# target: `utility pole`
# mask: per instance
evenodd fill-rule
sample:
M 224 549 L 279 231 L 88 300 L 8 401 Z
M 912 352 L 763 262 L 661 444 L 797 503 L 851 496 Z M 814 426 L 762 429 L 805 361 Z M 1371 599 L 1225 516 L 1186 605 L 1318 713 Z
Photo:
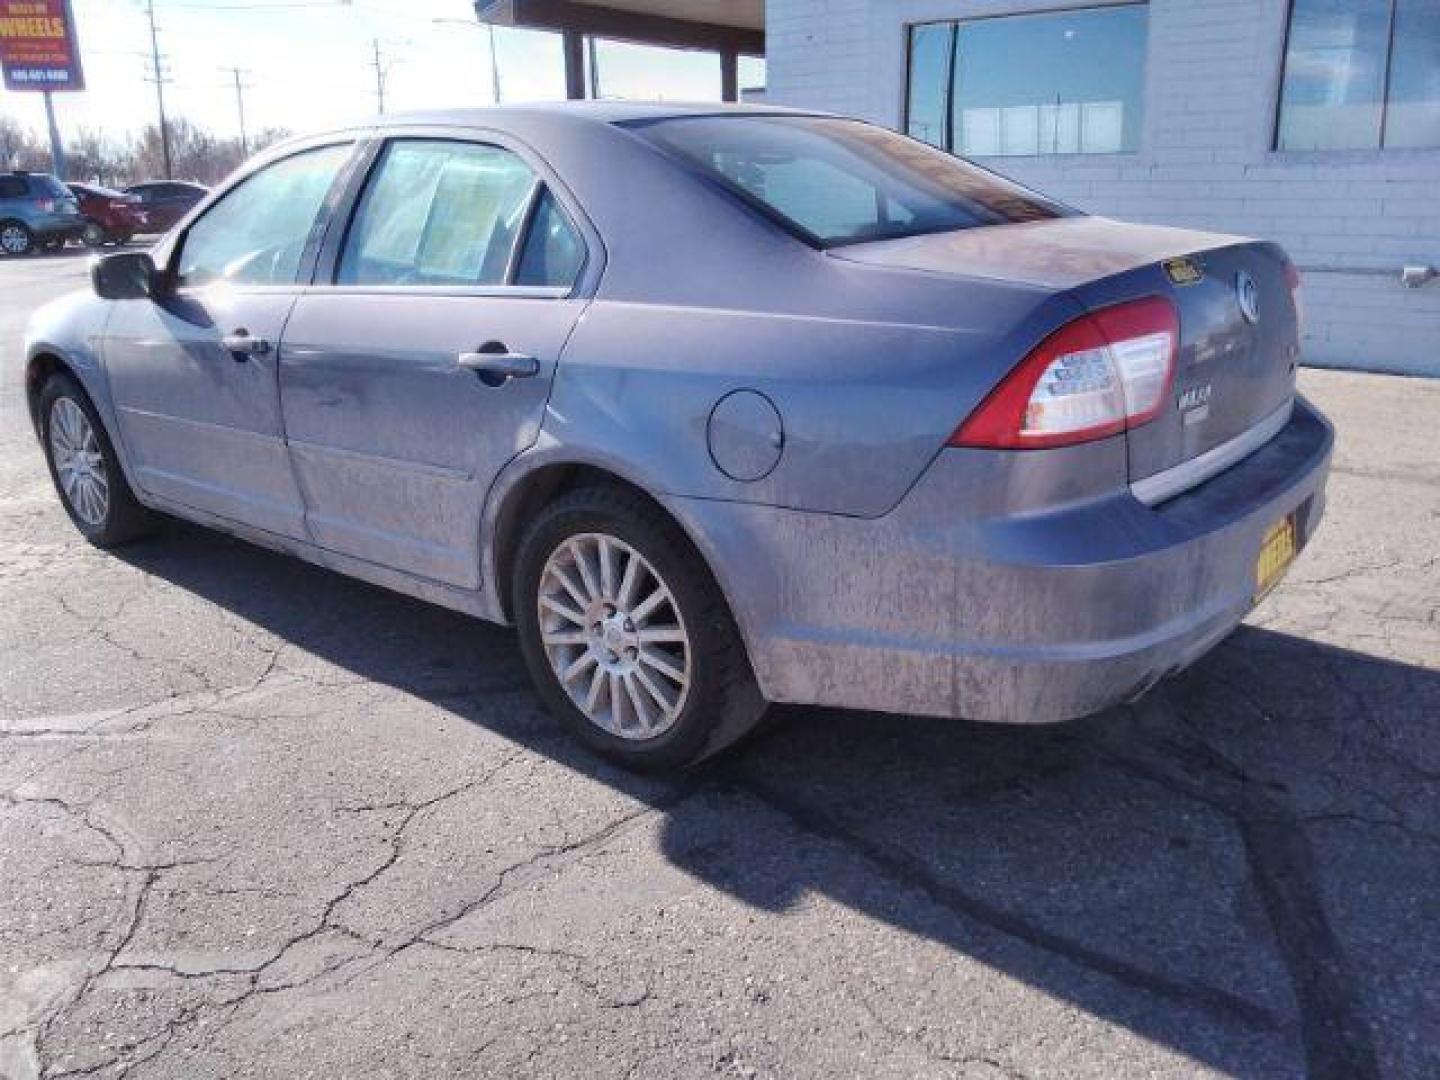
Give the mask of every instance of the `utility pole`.
M 232 73 L 236 98 L 242 155 L 248 158 L 248 141 L 245 117 L 244 96 L 244 90 L 248 84 L 242 83 L 242 75 L 249 73 L 240 67 L 225 68 Z
M 385 111 L 385 70 L 382 58 L 379 38 L 372 39 L 373 59 L 376 81 L 376 91 L 378 106 L 378 112 L 383 115 Z
M 52 91 L 43 91 L 44 105 L 47 119 L 48 131 L 51 146 L 52 168 L 55 176 L 62 181 L 66 178 L 66 163 L 64 150 L 55 115 Z
M 600 100 L 600 84 L 596 36 L 592 34 L 586 37 L 588 68 L 589 97 L 593 100 Z
M 499 105 L 502 101 L 502 94 L 496 47 L 495 28 L 494 23 L 487 23 L 489 38 L 489 46 L 492 83 L 492 91 L 494 104 Z
M 162 66 L 163 58 L 158 46 L 158 32 L 155 19 L 154 0 L 147 0 L 146 12 L 148 21 L 151 46 L 151 61 L 153 68 L 153 81 L 156 87 L 157 103 L 165 176 L 166 180 L 173 179 L 173 169 L 169 130 L 166 115 L 163 86 L 168 80 L 164 73 Z

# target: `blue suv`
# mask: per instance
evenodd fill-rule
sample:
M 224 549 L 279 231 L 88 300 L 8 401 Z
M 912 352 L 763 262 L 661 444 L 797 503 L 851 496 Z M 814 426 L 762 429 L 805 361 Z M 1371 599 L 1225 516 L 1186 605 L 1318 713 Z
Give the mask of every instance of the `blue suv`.
M 58 249 L 68 239 L 79 239 L 86 224 L 73 193 L 60 181 L 52 175 L 14 172 L 0 174 L 0 252 L 6 255 L 24 255 L 37 248 Z

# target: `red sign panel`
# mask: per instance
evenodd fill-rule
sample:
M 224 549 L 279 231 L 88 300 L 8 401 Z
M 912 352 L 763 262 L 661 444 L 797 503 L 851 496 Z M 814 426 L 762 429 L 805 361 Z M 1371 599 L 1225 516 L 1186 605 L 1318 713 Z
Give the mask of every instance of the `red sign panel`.
M 85 88 L 73 18 L 69 0 L 0 0 L 0 63 L 3 67 L 5 88 L 12 91 L 79 91 Z

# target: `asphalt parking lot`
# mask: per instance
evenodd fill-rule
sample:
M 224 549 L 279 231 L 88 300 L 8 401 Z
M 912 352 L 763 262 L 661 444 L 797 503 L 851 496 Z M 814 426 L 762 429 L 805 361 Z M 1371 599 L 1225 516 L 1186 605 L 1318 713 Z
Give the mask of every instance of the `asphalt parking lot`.
M 84 282 L 83 256 L 0 260 L 0 1077 L 730 1076 L 735 1077 L 1432 1077 L 1440 1075 L 1440 618 L 1440 383 L 1305 370 L 1301 385 L 1341 429 L 1326 523 L 1287 581 L 1216 653 L 1136 706 L 1058 728 L 1017 729 L 817 710 L 784 709 L 743 749 L 679 779 L 635 779 L 573 749 L 531 695 L 512 634 L 179 523 L 114 555 L 88 548 L 57 505 L 25 415 L 20 377 L 21 326 L 36 305 Z

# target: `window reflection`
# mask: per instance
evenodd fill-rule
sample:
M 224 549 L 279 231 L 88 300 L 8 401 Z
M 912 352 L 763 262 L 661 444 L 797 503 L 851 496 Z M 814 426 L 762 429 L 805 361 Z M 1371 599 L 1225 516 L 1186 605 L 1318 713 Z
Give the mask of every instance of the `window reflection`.
M 1276 147 L 1283 150 L 1321 150 L 1440 146 L 1440 5 L 1433 0 L 1294 0 L 1291 11 L 1276 139 Z
M 1119 153 L 1137 150 L 1143 118 L 1143 85 L 1149 9 L 1142 3 L 1055 13 L 1006 16 L 915 27 L 912 32 L 909 98 L 909 134 L 966 156 L 1000 156 Z

